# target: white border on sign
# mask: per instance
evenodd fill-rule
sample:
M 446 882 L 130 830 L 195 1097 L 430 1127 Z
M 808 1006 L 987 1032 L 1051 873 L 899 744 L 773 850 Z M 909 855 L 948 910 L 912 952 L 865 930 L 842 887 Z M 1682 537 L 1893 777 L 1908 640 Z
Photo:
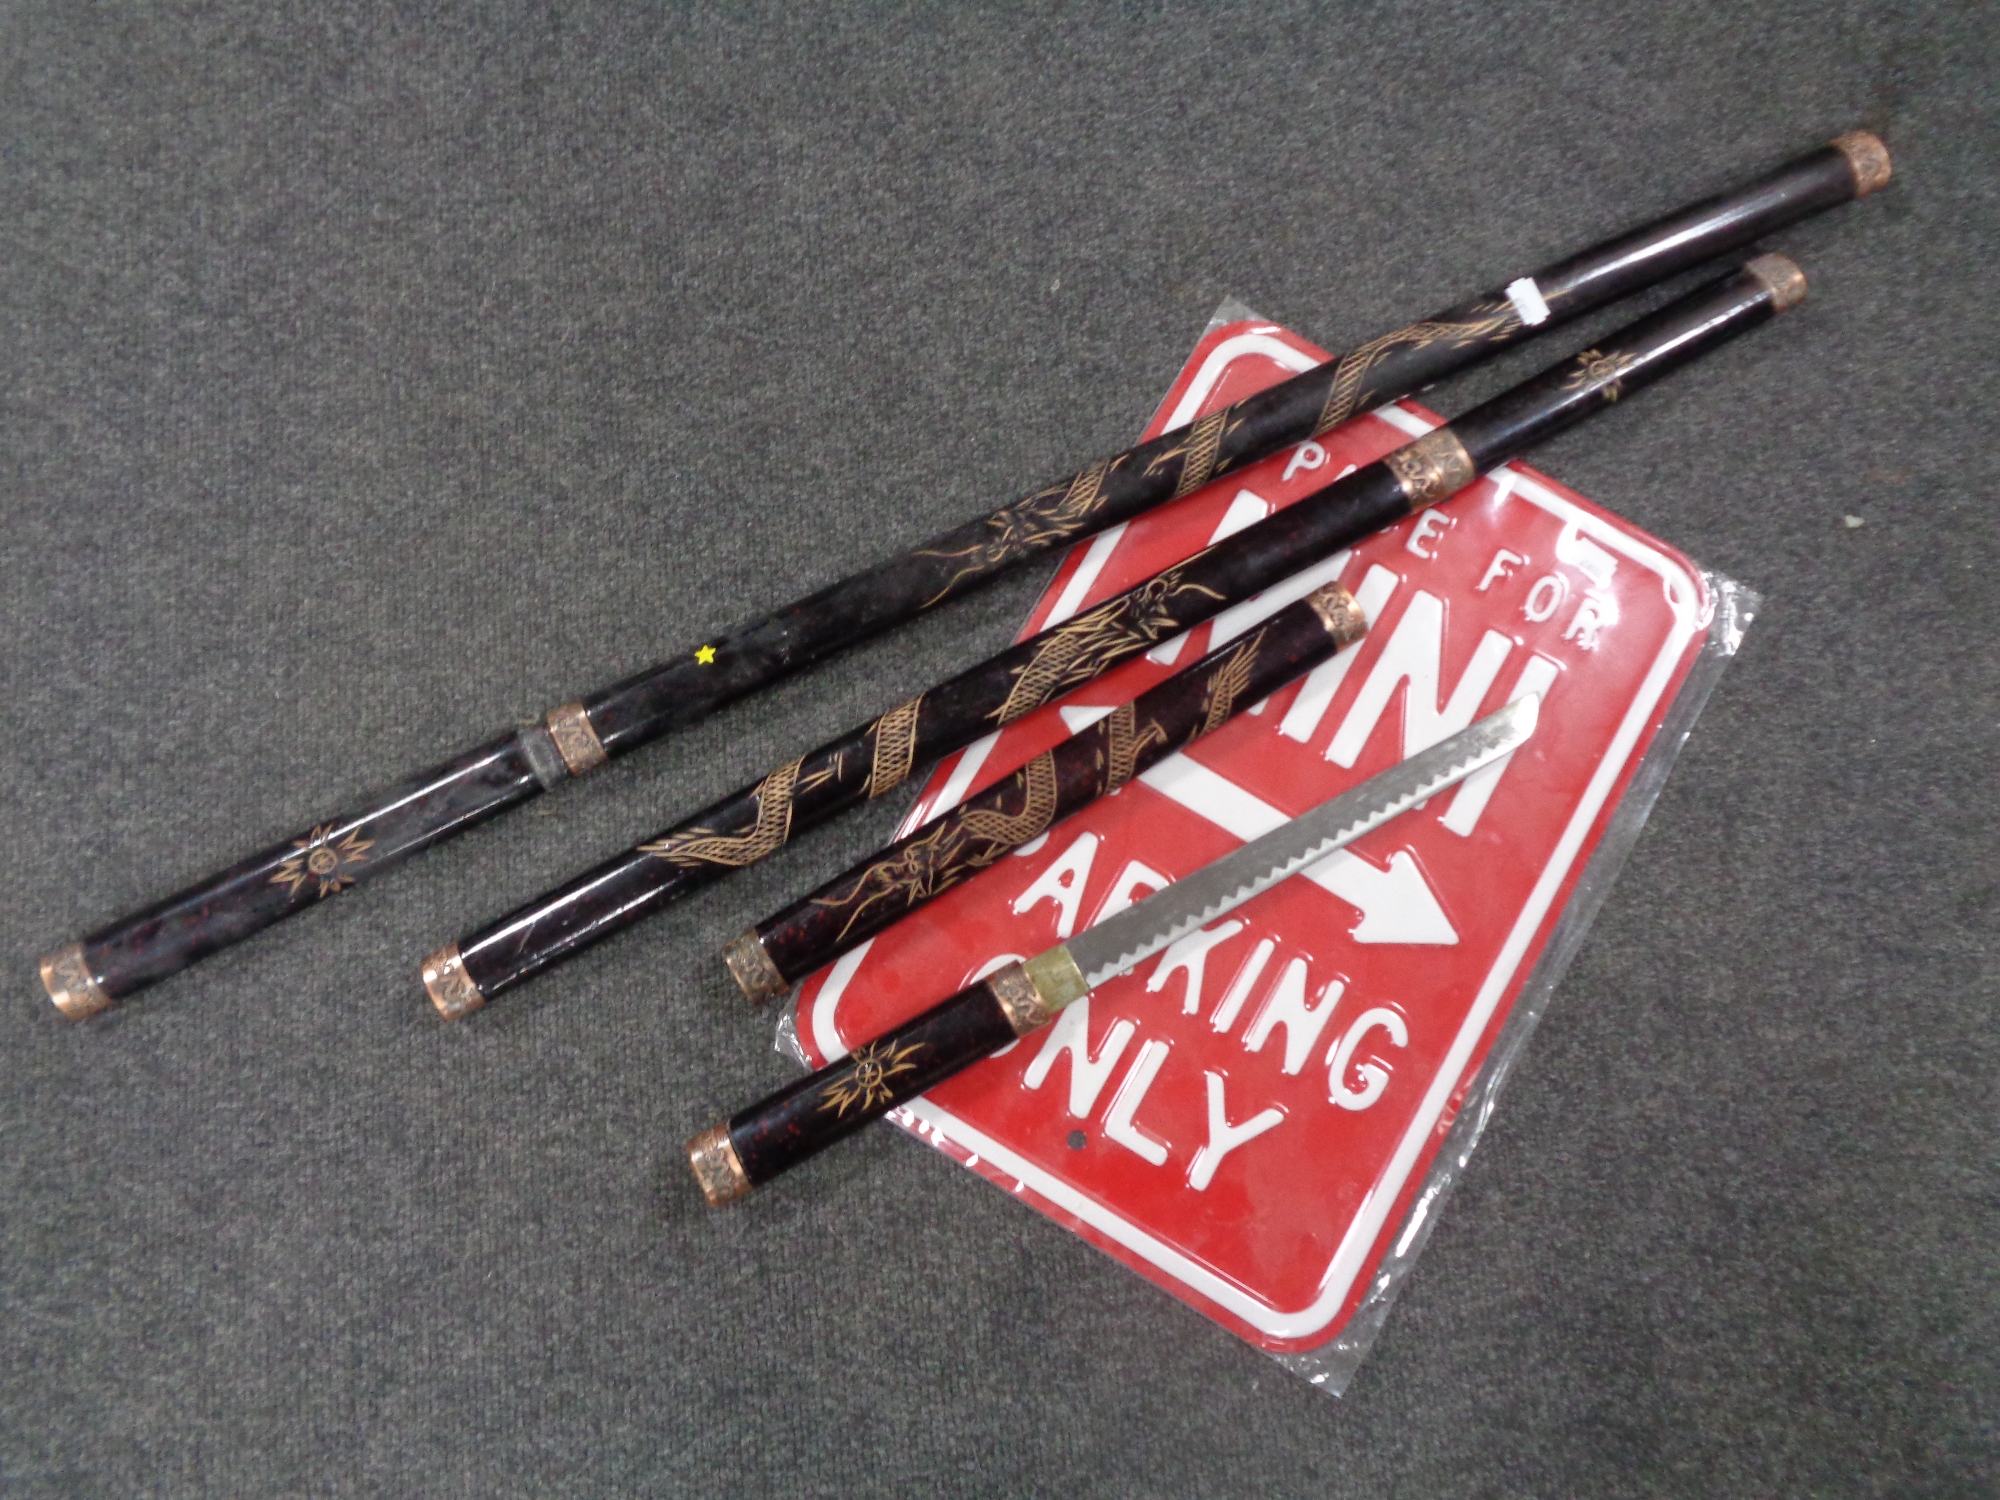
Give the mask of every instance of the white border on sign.
M 1305 1339 L 1325 1330 L 1340 1310 L 1467 1065 L 1601 809 L 1623 771 L 1688 644 L 1701 629 L 1699 589 L 1685 571 L 1661 553 L 1619 532 L 1542 485 L 1503 465 L 1486 477 L 1510 482 L 1512 494 L 1535 504 L 1661 578 L 1674 624 L 1600 762 L 1389 1162 L 1348 1227 L 1309 1304 L 1296 1310 L 1277 1307 L 1253 1295 L 949 1112 L 919 1097 L 903 1109 L 942 1138 L 964 1149 L 1271 1339 Z M 811 1034 L 828 1061 L 847 1055 L 834 1023 L 838 1004 L 867 946 L 844 956 L 812 1001 Z M 1289 346 L 1255 336 L 1224 341 L 1258 346 L 1244 349 L 1299 370 L 1320 362 Z M 1212 355 L 1174 414 L 1197 409 L 1226 367 Z M 1439 425 L 1389 404 L 1370 413 L 1416 438 Z

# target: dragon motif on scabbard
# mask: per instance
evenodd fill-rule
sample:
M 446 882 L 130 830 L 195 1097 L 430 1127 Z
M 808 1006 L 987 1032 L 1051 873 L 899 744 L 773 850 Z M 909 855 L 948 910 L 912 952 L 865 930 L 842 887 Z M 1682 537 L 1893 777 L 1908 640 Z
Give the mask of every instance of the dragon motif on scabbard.
M 844 939 L 862 917 L 884 903 L 904 911 L 931 899 L 1044 831 L 1054 819 L 1058 804 L 1058 784 L 1052 754 L 1044 751 L 1011 778 L 1023 793 L 1019 812 L 1009 813 L 994 807 L 966 806 L 942 817 L 931 827 L 867 866 L 858 876 L 826 896 L 814 899 L 813 905 L 848 912 L 837 938 Z
M 1232 426 L 1229 420 L 1230 407 L 1205 415 L 1181 430 L 1186 435 L 1178 445 L 1153 456 L 1145 471 L 1148 477 L 1154 476 L 1168 465 L 1178 462 L 1181 468 L 1172 499 L 1177 499 L 1198 489 L 1214 478 L 1219 465 L 1220 443 Z
M 1495 339 L 1521 326 L 1520 314 L 1508 301 L 1479 304 L 1464 321 L 1425 320 L 1379 337 L 1339 358 L 1326 401 L 1313 433 L 1317 437 L 1349 420 L 1371 393 L 1364 390 L 1363 381 L 1369 371 L 1391 353 L 1400 350 L 1417 351 L 1445 341 L 1460 347 L 1473 342 Z
M 1220 602 L 1226 596 L 1206 586 L 1184 582 L 1177 567 L 1055 629 L 1018 673 L 1004 701 L 989 717 L 1003 725 L 1013 722 L 1075 686 L 1096 677 L 1121 661 L 1185 628 L 1177 605 L 1186 594 Z
M 661 858 L 681 868 L 692 868 L 705 865 L 738 868 L 757 862 L 783 846 L 789 839 L 795 797 L 814 789 L 838 774 L 838 762 L 805 773 L 803 758 L 773 771 L 752 792 L 757 804 L 756 820 L 747 833 L 725 833 L 704 824 L 677 830 L 638 846 L 639 852 Z
M 947 597 L 968 577 L 979 577 L 1078 534 L 1102 503 L 1105 478 L 1123 460 L 1123 456 L 1097 461 L 1064 484 L 1052 486 L 988 516 L 982 524 L 988 534 L 976 542 L 951 551 L 921 550 L 912 555 L 958 561 L 959 566 L 938 592 L 925 602 L 926 609 Z
M 865 794 L 871 799 L 881 796 L 907 779 L 913 769 L 919 716 L 922 699 L 921 694 L 878 718 L 872 727 L 872 762 Z
M 1154 744 L 1167 744 L 1169 737 L 1165 728 L 1156 722 L 1149 723 L 1143 732 L 1136 728 L 1136 710 L 1133 702 L 1122 705 L 1104 720 L 1104 753 L 1106 774 L 1099 795 L 1115 791 L 1130 781 L 1135 774 L 1139 755 Z
M 1260 631 L 1241 645 L 1210 675 L 1202 734 L 1210 733 L 1233 715 L 1237 701 L 1249 687 L 1256 657 L 1266 632 Z

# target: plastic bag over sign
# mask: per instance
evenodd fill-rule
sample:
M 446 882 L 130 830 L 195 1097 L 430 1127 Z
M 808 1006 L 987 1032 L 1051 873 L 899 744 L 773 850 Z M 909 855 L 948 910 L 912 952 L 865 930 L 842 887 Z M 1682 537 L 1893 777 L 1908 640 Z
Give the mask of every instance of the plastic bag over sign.
M 905 833 L 1324 581 L 1343 580 L 1370 616 L 1366 640 L 804 983 L 792 1023 L 799 1052 L 816 1067 L 1009 961 L 1038 952 L 1519 696 L 1542 695 L 1542 725 L 1530 746 L 1098 989 L 1048 1026 L 891 1117 L 1324 1387 L 1338 1392 L 1359 1362 L 1483 1122 L 1506 1068 L 1604 895 L 1710 685 L 1739 639 L 1755 599 L 1547 477 L 1510 463 L 1445 505 L 1424 511 L 962 751 L 929 778 Z M 1022 635 L 1045 629 L 1438 425 L 1422 407 L 1399 402 L 1077 547 L 1030 614 Z M 1290 332 L 1247 316 L 1210 327 L 1145 434 L 1182 425 L 1326 357 Z

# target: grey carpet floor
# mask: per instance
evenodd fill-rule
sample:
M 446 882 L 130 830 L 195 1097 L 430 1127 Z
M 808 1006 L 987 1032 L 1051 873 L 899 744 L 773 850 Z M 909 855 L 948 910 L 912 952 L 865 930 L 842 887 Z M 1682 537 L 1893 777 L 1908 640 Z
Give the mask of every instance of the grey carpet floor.
M 1995 758 L 2000 746 L 1995 520 L 1996 15 L 1989 6 L 1687 5 L 911 9 L 17 5 L 0 9 L 0 798 L 5 814 L 0 1090 L 0 1492 L 11 1495 L 1991 1495 L 1995 1479 Z M 902 808 L 877 806 L 456 1027 L 437 1023 L 412 976 L 430 947 L 1006 640 L 1045 575 L 1014 578 L 74 1028 L 38 997 L 36 954 L 369 788 L 1127 442 L 1226 293 L 1339 348 L 1865 123 L 1893 143 L 1895 188 L 1779 237 L 1815 278 L 1802 312 L 1541 453 L 1542 467 L 1768 596 L 1370 1361 L 1335 1403 L 1003 1195 L 887 1129 L 736 1213 L 704 1212 L 676 1159 L 685 1134 L 791 1075 L 712 957 L 721 940 L 880 840 Z M 1450 412 L 1546 357 L 1538 350 L 1431 393 Z

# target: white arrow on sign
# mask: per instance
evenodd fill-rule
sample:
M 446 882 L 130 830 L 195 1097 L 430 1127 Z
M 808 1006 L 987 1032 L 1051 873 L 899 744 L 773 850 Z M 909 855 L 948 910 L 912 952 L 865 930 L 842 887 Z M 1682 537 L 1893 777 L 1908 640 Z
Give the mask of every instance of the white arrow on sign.
M 1301 873 L 1364 915 L 1350 935 L 1359 943 L 1455 945 L 1459 938 L 1414 860 L 1404 851 L 1393 854 L 1386 872 L 1344 849 Z M 1206 766 L 1177 753 L 1138 777 L 1147 786 L 1247 842 L 1289 821 L 1281 811 Z
M 1361 910 L 1364 918 L 1350 933 L 1355 942 L 1439 945 L 1455 945 L 1459 939 L 1413 858 L 1400 849 L 1391 855 L 1389 870 L 1383 871 L 1343 848 L 1300 873 L 1339 899 Z

